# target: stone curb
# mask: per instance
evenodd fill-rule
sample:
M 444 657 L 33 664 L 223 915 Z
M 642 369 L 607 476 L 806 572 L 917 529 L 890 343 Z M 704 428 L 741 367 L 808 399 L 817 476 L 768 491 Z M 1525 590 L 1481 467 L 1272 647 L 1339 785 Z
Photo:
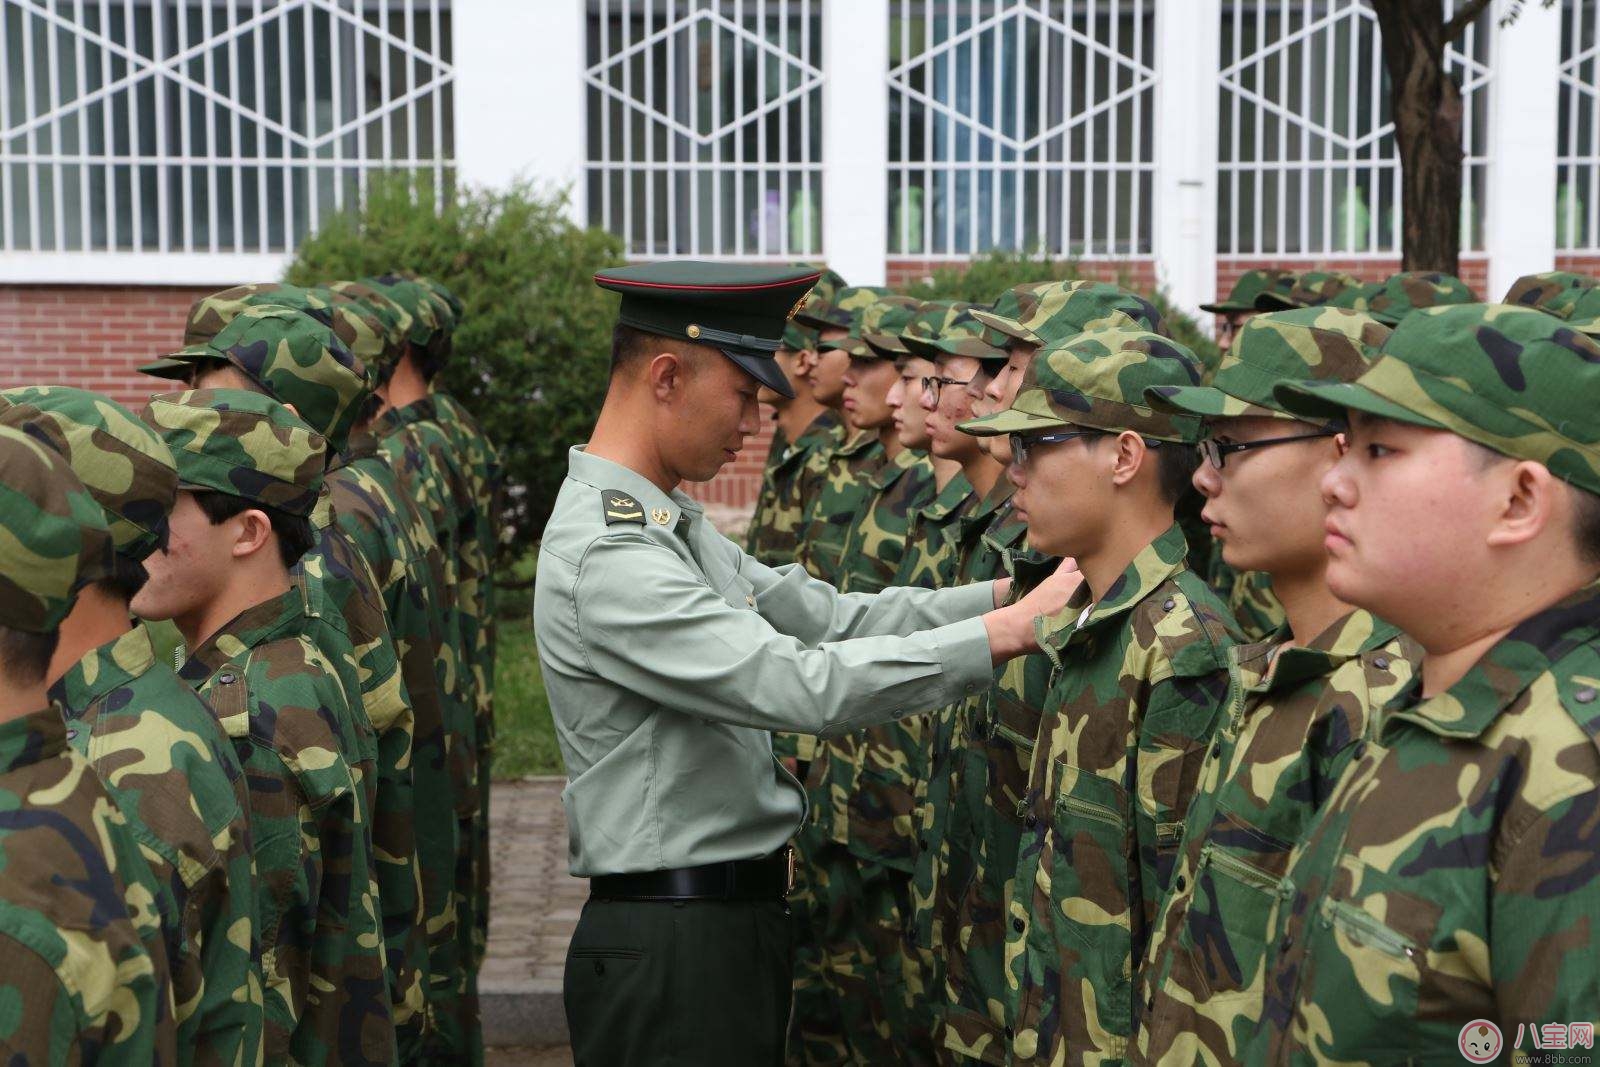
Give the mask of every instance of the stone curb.
M 551 982 L 530 982 L 522 986 L 506 985 L 480 988 L 479 994 L 484 1044 L 490 1047 L 510 1047 L 541 1048 L 565 1045 L 570 1039 L 559 985 Z

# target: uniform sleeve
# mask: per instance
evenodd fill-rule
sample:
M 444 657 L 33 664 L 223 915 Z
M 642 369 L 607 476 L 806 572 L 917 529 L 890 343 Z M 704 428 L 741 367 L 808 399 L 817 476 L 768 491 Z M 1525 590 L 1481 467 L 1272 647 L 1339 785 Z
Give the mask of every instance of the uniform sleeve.
M 87 1023 L 55 971 L 44 958 L 27 945 L 0 932 L 0 1002 L 9 1005 L 9 1009 L 0 1013 L 0 1060 L 8 1064 L 52 1065 L 78 1062 L 80 1038 Z
M 1505 852 L 1493 890 L 1490 915 L 1492 981 L 1501 1024 L 1521 1022 L 1539 1025 L 1554 1021 L 1594 1021 L 1600 1000 L 1600 970 L 1594 962 L 1600 953 L 1600 858 L 1594 843 L 1600 836 L 1600 790 L 1592 788 L 1541 813 Z
M 813 578 L 799 564 L 773 569 L 747 556 L 742 562 L 740 572 L 754 585 L 758 612 L 775 628 L 811 649 L 827 642 L 877 636 L 899 636 L 946 625 L 987 613 L 995 607 L 992 581 L 938 590 L 896 586 L 875 594 L 863 593 L 841 594 L 832 584 Z
M 816 646 L 776 628 L 764 612 L 732 607 L 673 552 L 642 537 L 612 536 L 591 542 L 580 564 L 572 597 L 579 645 L 590 669 L 601 678 L 683 713 L 729 724 L 830 735 L 946 704 L 989 683 L 992 669 L 986 630 L 980 619 L 972 618 L 911 635 L 830 640 L 862 628 L 854 602 L 837 617 L 828 610 L 843 597 L 823 593 L 798 602 L 785 601 L 781 616 L 801 624 L 800 605 L 808 602 L 822 618 L 811 621 L 807 636 L 818 638 Z

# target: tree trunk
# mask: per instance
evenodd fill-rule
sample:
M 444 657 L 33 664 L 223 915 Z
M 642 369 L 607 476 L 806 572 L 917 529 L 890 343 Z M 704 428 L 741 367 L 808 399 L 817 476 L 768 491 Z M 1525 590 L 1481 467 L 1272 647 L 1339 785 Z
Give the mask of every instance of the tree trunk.
M 1380 25 L 1385 62 L 1391 84 L 1391 104 L 1401 165 L 1402 270 L 1440 271 L 1459 276 L 1460 216 L 1463 187 L 1463 102 L 1460 90 L 1444 70 L 1446 20 L 1442 0 L 1370 0 Z

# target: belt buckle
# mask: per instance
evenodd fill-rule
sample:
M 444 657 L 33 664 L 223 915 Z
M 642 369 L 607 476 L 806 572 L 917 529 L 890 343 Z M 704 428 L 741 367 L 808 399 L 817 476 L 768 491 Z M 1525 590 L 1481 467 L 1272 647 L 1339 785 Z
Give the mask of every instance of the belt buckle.
M 796 864 L 796 854 L 793 845 L 784 845 L 786 869 L 785 889 L 783 894 L 785 898 L 791 895 L 795 886 Z

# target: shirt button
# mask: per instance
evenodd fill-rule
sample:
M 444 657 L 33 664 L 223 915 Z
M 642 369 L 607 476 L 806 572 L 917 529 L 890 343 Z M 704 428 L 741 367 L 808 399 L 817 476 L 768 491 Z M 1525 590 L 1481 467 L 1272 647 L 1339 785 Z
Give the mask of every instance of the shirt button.
M 927 852 L 928 846 L 925 838 L 921 838 L 919 837 L 917 842 L 919 850 L 923 852 Z
M 1030 813 L 1025 817 L 1025 825 L 1029 830 L 1033 829 L 1037 826 L 1038 820 L 1036 814 Z
M 1353 753 L 1354 758 L 1359 760 L 1364 756 L 1367 746 L 1365 741 L 1361 741 L 1356 744 Z
M 232 673 L 228 673 L 224 672 L 219 677 L 219 683 L 225 685 L 233 684 L 235 681 L 235 675 Z
M 1574 695 L 1574 698 L 1577 702 L 1586 704 L 1594 701 L 1597 694 L 1595 688 L 1585 687 L 1577 690 Z
M 1185 877 L 1180 875 L 1175 881 L 1175 890 L 1180 893 L 1184 892 L 1187 884 Z
M 1279 946 L 1280 953 L 1287 954 L 1292 947 L 1293 943 L 1292 935 L 1285 934 L 1281 940 Z
M 752 595 L 747 595 L 746 600 L 747 604 L 752 608 L 756 606 L 756 598 Z
M 1019 918 L 1013 920 L 1012 924 L 1014 931 L 1020 934 L 1024 932 L 1025 928 L 1025 924 L 1023 920 Z
M 1172 611 L 1175 607 L 1175 599 L 1170 597 L 1163 602 L 1163 609 L 1167 611 Z
M 1220 758 L 1222 744 L 1220 740 L 1218 740 L 1213 745 L 1210 752 L 1210 756 L 1212 759 L 1216 759 Z
M 1374 659 L 1374 665 L 1381 670 L 1387 670 L 1390 666 L 1390 659 L 1386 656 L 1380 655 Z
M 1012 1027 L 1006 1026 L 1003 1031 L 1005 1037 L 1008 1042 L 1014 1040 L 1014 1031 Z

